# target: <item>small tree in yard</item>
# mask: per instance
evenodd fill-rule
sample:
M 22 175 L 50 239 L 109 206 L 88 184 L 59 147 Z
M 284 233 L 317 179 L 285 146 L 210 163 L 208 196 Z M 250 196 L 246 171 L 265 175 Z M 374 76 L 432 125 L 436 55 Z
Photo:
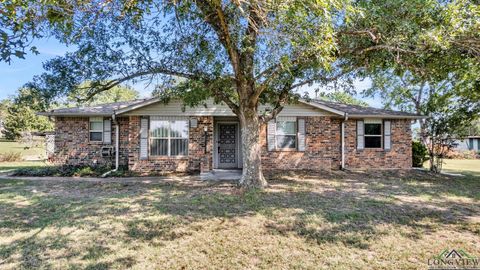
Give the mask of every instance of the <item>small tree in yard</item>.
M 16 140 L 22 138 L 24 134 L 29 134 L 33 131 L 47 131 L 53 129 L 53 124 L 46 116 L 37 116 L 36 112 L 44 109 L 44 103 L 41 96 L 30 88 L 23 88 L 18 91 L 18 95 L 9 102 L 6 103 L 6 109 L 3 121 L 4 127 L 3 133 L 8 140 Z
M 479 52 L 476 18 L 470 14 L 478 8 L 470 1 L 446 3 L 442 1 L 406 1 L 394 0 L 380 1 L 318 0 L 276 1 L 261 0 L 134 1 L 60 1 L 53 7 L 45 6 L 40 10 L 36 4 L 16 6 L 25 12 L 10 13 L 10 6 L 2 16 L 13 17 L 22 25 L 11 30 L 23 33 L 20 29 L 32 30 L 37 35 L 43 29 L 49 29 L 64 42 L 75 44 L 79 50 L 48 62 L 45 66 L 48 72 L 37 78 L 34 85 L 50 99 L 67 94 L 84 81 L 91 81 L 85 100 L 124 82 L 145 80 L 162 86 L 161 96 L 168 98 L 174 96 L 182 98 L 187 106 L 199 105 L 209 97 L 225 103 L 238 116 L 242 129 L 243 175 L 240 183 L 245 187 L 262 187 L 267 185 L 262 173 L 259 127 L 278 115 L 285 105 L 298 99 L 297 89 L 301 86 L 332 81 L 349 72 L 368 71 L 376 68 L 401 70 L 430 60 L 442 64 L 453 59 L 465 59 L 460 65 L 470 65 Z M 271 104 L 269 111 L 259 111 L 257 106 L 262 103 Z M 451 19 L 454 13 L 467 27 L 458 29 L 459 22 Z M 25 49 L 25 43 L 18 42 L 18 47 Z M 28 27 L 39 23 L 44 28 Z M 445 65 L 445 71 L 456 67 Z M 9 20 L 0 20 L 10 27 Z M 8 45 L 10 40 L 6 38 L 3 42 Z M 6 56 L 12 51 L 3 50 Z

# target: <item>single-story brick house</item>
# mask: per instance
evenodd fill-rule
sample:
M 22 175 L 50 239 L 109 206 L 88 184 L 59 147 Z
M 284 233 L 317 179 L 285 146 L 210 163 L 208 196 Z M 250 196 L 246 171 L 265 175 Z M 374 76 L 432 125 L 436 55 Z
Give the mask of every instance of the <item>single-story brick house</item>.
M 216 169 L 242 169 L 241 136 L 238 119 L 225 104 L 215 104 L 212 100 L 199 107 L 185 107 L 181 101 L 172 101 L 165 103 L 156 98 L 133 101 L 113 103 L 87 107 L 57 109 L 39 114 L 54 118 L 55 124 L 54 155 L 49 158 L 58 164 L 85 165 L 113 164 L 117 166 L 127 166 L 129 170 L 141 172 L 175 172 L 198 171 L 206 172 Z M 412 164 L 411 149 L 411 122 L 423 116 L 401 112 L 315 100 L 300 100 L 295 104 L 287 105 L 276 119 L 261 127 L 262 160 L 264 170 L 314 170 L 348 168 L 352 169 L 373 168 L 410 168 Z M 268 110 L 268 106 L 260 105 L 259 112 Z

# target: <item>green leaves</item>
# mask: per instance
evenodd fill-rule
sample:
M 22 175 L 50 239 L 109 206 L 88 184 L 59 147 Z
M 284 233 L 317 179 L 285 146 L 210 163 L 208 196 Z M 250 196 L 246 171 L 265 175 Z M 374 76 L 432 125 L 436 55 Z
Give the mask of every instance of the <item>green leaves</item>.
M 23 59 L 25 59 L 25 52 L 17 50 L 16 50 L 14 54 L 16 57 Z

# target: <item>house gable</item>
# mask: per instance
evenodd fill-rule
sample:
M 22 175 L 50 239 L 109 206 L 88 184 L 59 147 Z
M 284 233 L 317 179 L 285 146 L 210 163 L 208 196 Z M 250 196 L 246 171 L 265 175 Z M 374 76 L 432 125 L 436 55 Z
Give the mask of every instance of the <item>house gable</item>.
M 116 111 L 116 115 L 133 116 L 151 115 L 174 116 L 236 116 L 225 103 L 221 103 L 215 104 L 211 98 L 205 102 L 205 105 L 201 105 L 194 107 L 185 106 L 181 100 L 173 100 L 167 103 L 165 103 L 159 100 L 154 101 L 150 101 L 143 106 L 139 105 Z M 299 101 L 298 103 L 286 105 L 279 116 L 329 116 L 336 115 L 331 112 L 307 104 Z M 262 113 L 273 106 L 270 105 L 259 105 L 259 112 Z

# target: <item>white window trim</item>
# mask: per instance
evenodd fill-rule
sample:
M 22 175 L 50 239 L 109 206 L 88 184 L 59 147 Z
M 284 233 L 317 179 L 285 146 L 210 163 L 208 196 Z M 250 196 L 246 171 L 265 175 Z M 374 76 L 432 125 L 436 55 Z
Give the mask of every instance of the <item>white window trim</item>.
M 190 131 L 189 129 L 190 125 L 188 119 L 152 119 L 152 117 L 150 117 L 149 124 L 148 136 L 149 144 L 148 150 L 149 152 L 149 156 L 156 157 L 184 157 L 188 156 L 189 152 L 189 135 Z M 151 129 L 150 129 L 152 121 L 164 121 L 168 122 L 168 128 L 167 137 L 154 137 L 151 132 Z M 173 121 L 186 121 L 187 125 L 187 137 L 171 137 L 171 126 Z M 171 153 L 171 140 L 173 139 L 180 139 L 187 140 L 187 145 L 186 154 L 182 155 L 178 155 L 172 156 Z M 156 139 L 166 139 L 167 141 L 167 155 L 159 155 L 153 154 L 151 153 L 151 149 L 152 141 Z
M 379 119 L 364 119 L 364 137 L 380 137 L 381 146 L 379 147 L 367 147 L 366 145 L 366 141 L 364 138 L 364 149 L 384 149 L 384 125 L 383 120 Z M 381 133 L 378 135 L 372 135 L 366 134 L 366 125 L 368 124 L 380 124 L 380 129 Z
M 276 119 L 275 128 L 275 134 L 274 139 L 275 137 L 275 149 L 278 150 L 282 151 L 283 150 L 287 150 L 291 151 L 298 150 L 298 121 L 297 117 L 279 117 Z M 277 140 L 277 136 L 295 136 L 295 146 L 294 148 L 282 147 L 278 147 Z M 279 134 L 277 133 L 278 129 L 278 122 L 294 122 L 295 124 L 295 133 L 289 134 L 285 133 L 283 134 Z
M 89 120 L 89 141 L 92 142 L 98 143 L 103 142 L 104 138 L 104 121 L 103 117 L 90 117 Z M 102 127 L 102 129 L 94 130 L 91 129 L 91 123 L 93 122 L 97 122 L 101 123 Z M 101 140 L 91 140 L 91 134 L 92 132 L 96 132 L 96 133 L 100 132 L 101 134 Z

